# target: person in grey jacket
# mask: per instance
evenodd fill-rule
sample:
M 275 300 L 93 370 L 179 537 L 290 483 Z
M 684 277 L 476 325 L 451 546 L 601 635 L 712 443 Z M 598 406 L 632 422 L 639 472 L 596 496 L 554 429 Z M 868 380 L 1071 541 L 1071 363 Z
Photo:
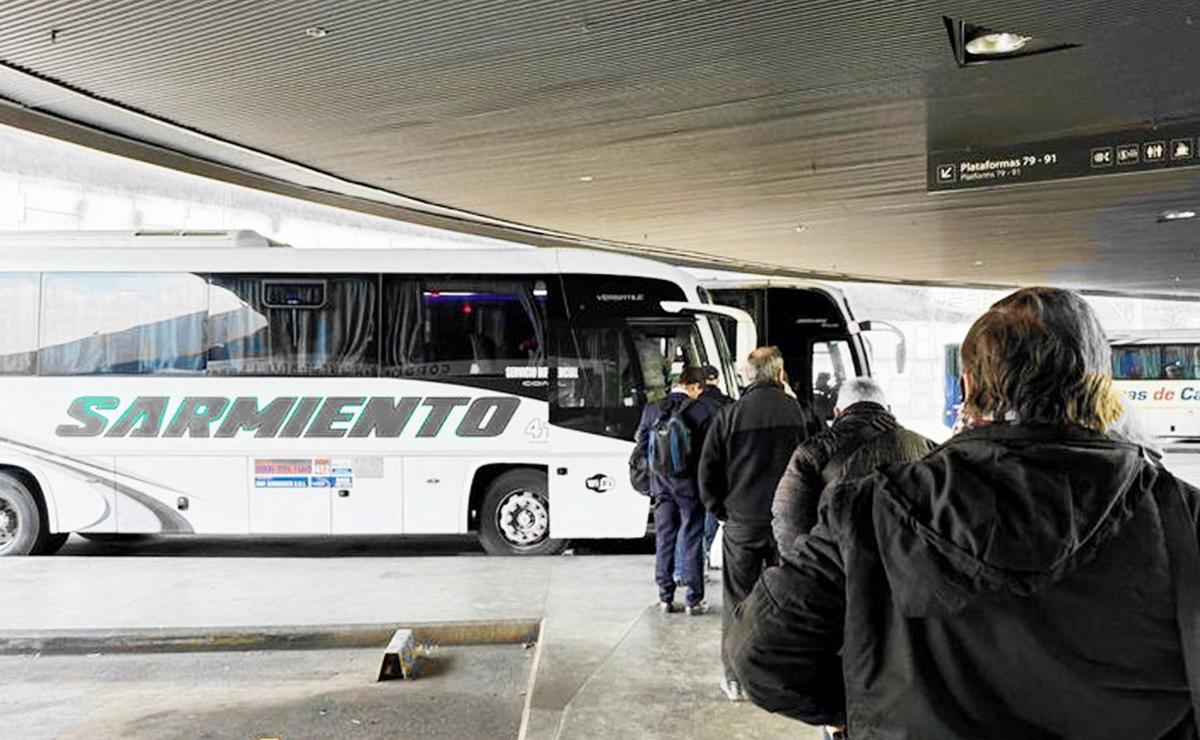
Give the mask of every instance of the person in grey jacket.
M 785 554 L 797 536 L 808 533 L 816 523 L 822 492 L 841 482 L 867 476 L 879 465 L 919 460 L 936 446 L 932 441 L 901 426 L 888 408 L 884 392 L 876 381 L 866 377 L 846 379 L 837 393 L 838 407 L 835 411 L 836 419 L 830 428 L 809 438 L 797 447 L 775 491 L 772 509 L 772 527 L 781 554 Z

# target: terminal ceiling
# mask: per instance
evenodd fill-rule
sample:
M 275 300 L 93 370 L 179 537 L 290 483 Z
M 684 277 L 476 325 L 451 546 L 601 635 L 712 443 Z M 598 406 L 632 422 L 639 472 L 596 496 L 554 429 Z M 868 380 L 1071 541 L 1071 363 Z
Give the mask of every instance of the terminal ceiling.
M 1004 145 L 1200 118 L 1200 3 L 1048 0 L 1015 2 L 831 0 L 603 2 L 598 0 L 486 2 L 368 0 L 171 2 L 162 0 L 0 2 L 1 121 L 177 167 L 374 212 L 537 243 L 581 243 L 667 256 L 695 264 L 914 281 L 1003 284 L 1049 282 L 1115 290 L 1200 294 L 1200 219 L 1159 223 L 1164 210 L 1200 210 L 1200 167 L 933 195 L 926 192 L 927 150 Z M 959 69 L 950 50 L 944 15 L 990 28 L 1079 45 L 1065 50 Z

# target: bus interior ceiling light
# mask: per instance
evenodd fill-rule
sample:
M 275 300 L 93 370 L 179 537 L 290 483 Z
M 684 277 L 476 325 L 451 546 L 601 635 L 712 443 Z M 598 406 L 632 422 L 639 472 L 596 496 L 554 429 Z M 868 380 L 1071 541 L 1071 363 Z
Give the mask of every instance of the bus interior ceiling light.
M 960 19 L 944 16 L 943 20 L 950 38 L 951 47 L 956 63 L 960 67 L 1028 56 L 1041 53 L 1075 48 L 1077 44 L 1009 31 L 997 31 L 991 28 L 969 23 Z

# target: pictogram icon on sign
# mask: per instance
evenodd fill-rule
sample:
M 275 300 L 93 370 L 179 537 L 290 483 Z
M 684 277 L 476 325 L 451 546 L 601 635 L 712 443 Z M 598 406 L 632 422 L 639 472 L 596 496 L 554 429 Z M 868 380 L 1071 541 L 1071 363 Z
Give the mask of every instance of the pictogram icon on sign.
M 1125 165 L 1135 163 L 1139 161 L 1140 146 L 1136 143 L 1132 144 L 1123 144 L 1118 146 L 1116 150 L 1116 161 L 1118 165 Z
M 1107 167 L 1113 164 L 1113 147 L 1099 147 L 1091 150 L 1090 161 L 1092 167 Z
M 1155 141 L 1153 142 L 1148 142 L 1143 145 L 1143 159 L 1147 162 L 1154 162 L 1161 161 L 1165 158 L 1166 150 L 1166 144 L 1162 141 Z
M 1180 139 L 1173 139 L 1171 142 L 1171 160 L 1178 160 L 1189 159 L 1193 157 L 1193 143 L 1191 137 Z
M 938 165 L 936 169 L 936 175 L 937 181 L 942 183 L 949 182 L 954 182 L 956 178 L 955 167 L 953 164 L 945 164 L 943 165 Z

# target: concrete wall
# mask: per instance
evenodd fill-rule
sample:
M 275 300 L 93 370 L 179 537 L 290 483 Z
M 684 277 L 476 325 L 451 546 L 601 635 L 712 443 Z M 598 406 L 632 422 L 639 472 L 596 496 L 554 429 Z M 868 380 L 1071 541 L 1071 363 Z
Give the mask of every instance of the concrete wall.
M 403 223 L 260 192 L 117 157 L 10 128 L 0 126 L 0 230 L 251 229 L 273 239 L 298 247 L 417 248 L 512 248 L 519 245 Z

